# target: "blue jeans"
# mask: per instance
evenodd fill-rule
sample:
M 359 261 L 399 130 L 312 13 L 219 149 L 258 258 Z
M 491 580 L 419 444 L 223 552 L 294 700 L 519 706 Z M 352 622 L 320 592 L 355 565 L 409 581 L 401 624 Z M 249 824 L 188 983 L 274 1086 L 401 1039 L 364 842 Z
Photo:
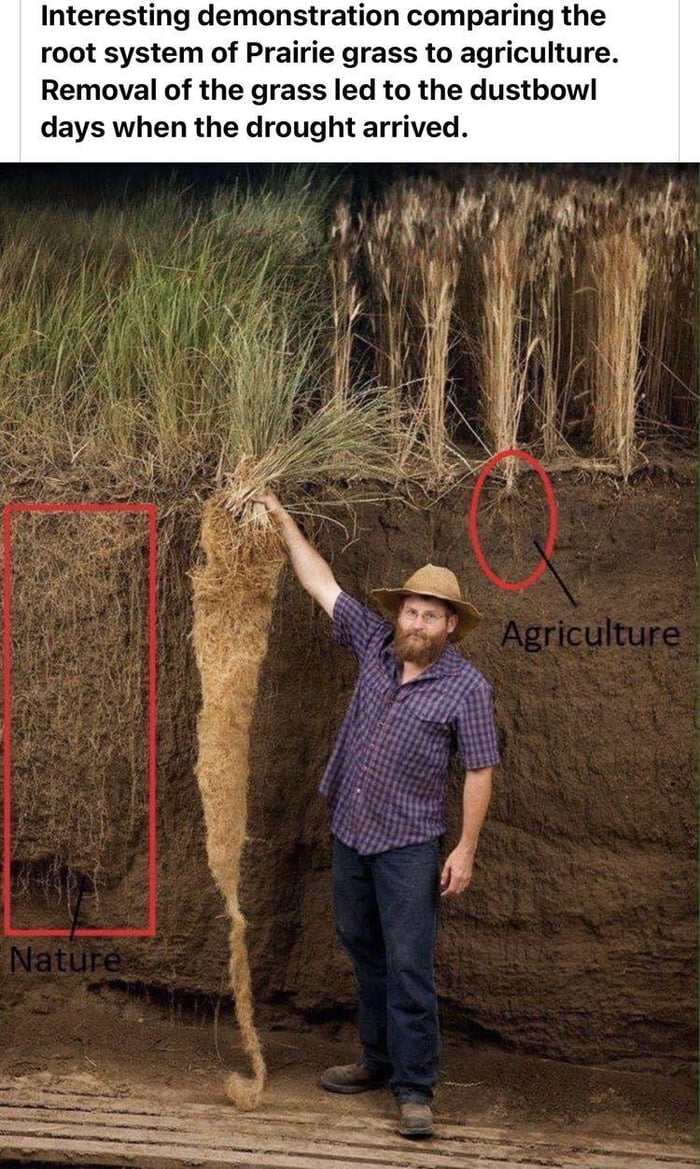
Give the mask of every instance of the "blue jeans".
M 440 864 L 438 839 L 364 857 L 335 838 L 333 852 L 333 894 L 336 931 L 353 965 L 359 989 L 359 1029 L 365 1066 L 391 1073 L 390 1086 L 398 1101 L 431 1101 L 436 1080 L 440 1045 L 433 965 L 437 920 Z

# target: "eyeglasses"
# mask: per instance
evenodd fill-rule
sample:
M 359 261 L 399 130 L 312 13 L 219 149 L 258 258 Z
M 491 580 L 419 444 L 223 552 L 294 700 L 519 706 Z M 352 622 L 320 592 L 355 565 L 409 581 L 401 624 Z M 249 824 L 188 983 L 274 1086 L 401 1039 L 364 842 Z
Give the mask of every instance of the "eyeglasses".
M 433 626 L 438 622 L 442 620 L 447 620 L 447 614 L 439 615 L 431 612 L 423 613 L 411 607 L 404 607 L 401 611 L 401 616 L 412 623 L 421 618 L 428 627 Z

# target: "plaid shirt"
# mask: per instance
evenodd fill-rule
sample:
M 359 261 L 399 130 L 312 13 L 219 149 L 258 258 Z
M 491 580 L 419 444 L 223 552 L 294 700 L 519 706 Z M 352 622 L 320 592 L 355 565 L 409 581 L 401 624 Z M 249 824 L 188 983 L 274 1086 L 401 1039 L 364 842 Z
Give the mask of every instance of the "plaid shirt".
M 365 856 L 440 837 L 446 830 L 445 800 L 449 777 L 450 756 L 457 752 L 468 770 L 495 765 L 499 760 L 493 720 L 491 688 L 480 673 L 447 644 L 437 661 L 412 682 L 402 685 L 393 649 L 394 626 L 342 592 L 333 610 L 333 640 L 350 648 L 359 661 L 360 675 L 320 787 L 328 801 L 333 835 Z

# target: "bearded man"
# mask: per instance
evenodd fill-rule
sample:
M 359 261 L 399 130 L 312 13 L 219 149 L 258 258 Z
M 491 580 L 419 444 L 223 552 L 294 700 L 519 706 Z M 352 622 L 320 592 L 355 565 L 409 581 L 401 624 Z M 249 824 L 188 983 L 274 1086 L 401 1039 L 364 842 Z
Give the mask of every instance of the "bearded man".
M 475 607 L 462 598 L 456 577 L 448 569 L 426 564 L 398 588 L 373 590 L 372 597 L 390 621 L 367 608 L 341 590 L 329 565 L 310 544 L 274 493 L 267 490 L 256 498 L 265 505 L 282 538 L 299 582 L 333 620 L 332 640 L 353 650 L 361 672 L 320 787 L 330 807 L 333 842 L 333 896 L 336 931 L 354 967 L 358 986 L 361 1057 L 357 1063 L 328 1068 L 321 1077 L 321 1086 L 332 1093 L 357 1093 L 389 1084 L 399 1106 L 399 1134 L 421 1138 L 433 1134 L 432 1102 L 438 1071 L 439 1039 L 437 1003 L 433 969 L 439 898 L 459 896 L 470 882 L 477 843 L 490 798 L 492 770 L 498 759 L 490 685 L 452 646 L 481 619 Z M 446 829 L 445 803 L 451 754 L 460 754 L 466 769 L 460 841 L 440 865 L 440 844 Z

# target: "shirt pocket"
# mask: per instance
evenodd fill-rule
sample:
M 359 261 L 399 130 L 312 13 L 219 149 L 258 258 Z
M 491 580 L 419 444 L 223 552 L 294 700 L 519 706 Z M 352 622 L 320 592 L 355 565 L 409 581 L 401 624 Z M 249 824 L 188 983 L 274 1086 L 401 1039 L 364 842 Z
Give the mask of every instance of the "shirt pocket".
M 452 712 L 444 701 L 433 701 L 428 704 L 422 703 L 414 714 L 423 750 L 429 753 L 432 759 L 441 765 L 446 765 L 450 754 L 455 745 Z
M 437 725 L 449 729 L 454 722 L 454 702 L 450 700 L 449 696 L 441 695 L 437 695 L 429 697 L 421 697 L 421 702 L 417 702 L 414 708 L 414 717 L 423 722 Z
M 420 725 L 421 734 L 433 741 L 451 744 L 453 736 L 451 721 L 447 713 L 438 709 L 427 711 L 422 710 L 415 715 L 417 721 Z

